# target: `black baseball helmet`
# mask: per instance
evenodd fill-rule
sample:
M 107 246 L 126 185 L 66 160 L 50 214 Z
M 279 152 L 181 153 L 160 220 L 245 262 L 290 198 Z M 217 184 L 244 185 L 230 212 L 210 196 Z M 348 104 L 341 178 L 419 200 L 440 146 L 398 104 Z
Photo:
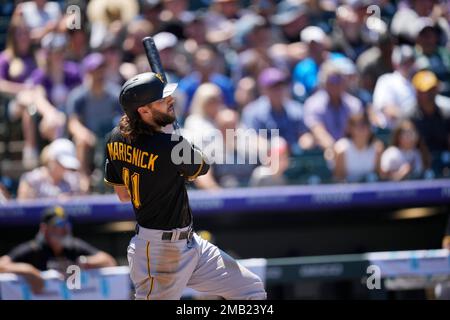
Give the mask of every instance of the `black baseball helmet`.
M 177 87 L 178 83 L 165 83 L 161 75 L 151 72 L 142 73 L 135 76 L 124 83 L 120 91 L 119 101 L 124 111 L 128 115 L 132 115 L 140 107 L 171 95 Z

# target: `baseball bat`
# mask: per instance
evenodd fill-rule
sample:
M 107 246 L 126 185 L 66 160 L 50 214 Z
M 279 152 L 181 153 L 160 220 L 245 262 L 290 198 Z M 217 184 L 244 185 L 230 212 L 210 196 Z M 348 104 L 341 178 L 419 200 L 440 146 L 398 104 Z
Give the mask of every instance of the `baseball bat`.
M 159 52 L 154 41 L 155 40 L 149 36 L 142 39 L 142 41 L 147 58 L 151 68 L 153 72 L 159 74 L 162 78 L 164 83 L 168 82 L 166 77 L 165 72 L 160 59 Z M 173 124 L 174 129 L 179 135 L 179 124 L 176 118 Z

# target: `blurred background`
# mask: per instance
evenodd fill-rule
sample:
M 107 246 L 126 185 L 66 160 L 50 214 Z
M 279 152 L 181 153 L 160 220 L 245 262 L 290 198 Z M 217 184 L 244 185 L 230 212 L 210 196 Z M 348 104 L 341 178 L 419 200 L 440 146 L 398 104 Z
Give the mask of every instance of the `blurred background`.
M 122 112 L 117 100 L 121 84 L 138 73 L 150 71 L 141 40 L 153 35 L 169 80 L 180 84 L 175 95 L 177 115 L 185 136 L 192 140 L 212 138 L 216 129 L 279 129 L 280 139 L 276 147 L 259 143 L 246 150 L 224 140 L 223 158 L 243 159 L 263 148 L 270 158 L 279 160 L 276 170 L 264 164 L 213 164 L 209 173 L 188 186 L 196 227 L 207 238 L 238 259 L 264 258 L 267 293 L 271 299 L 367 299 L 444 298 L 450 267 L 445 249 L 450 247 L 450 104 L 450 0 L 246 0 L 128 0 L 0 1 L 0 258 L 0 266 L 20 261 L 16 246 L 47 232 L 41 217 L 46 208 L 60 206 L 71 223 L 70 232 L 94 247 L 70 258 L 74 261 L 99 252 L 109 255 L 96 266 L 126 265 L 126 248 L 134 230 L 132 206 L 119 203 L 103 180 L 104 148 L 108 132 L 117 124 Z M 366 269 L 375 259 L 393 263 L 379 290 L 368 290 Z M 390 252 L 374 258 L 372 252 Z M 48 270 L 49 264 L 34 268 Z

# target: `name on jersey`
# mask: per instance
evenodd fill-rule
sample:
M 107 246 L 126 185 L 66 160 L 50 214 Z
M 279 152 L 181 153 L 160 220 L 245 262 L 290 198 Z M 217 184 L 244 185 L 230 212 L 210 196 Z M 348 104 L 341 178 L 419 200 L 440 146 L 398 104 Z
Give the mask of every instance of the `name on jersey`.
M 159 155 L 152 154 L 121 142 L 112 142 L 107 144 L 108 152 L 111 160 L 117 160 L 126 162 L 135 166 L 154 171 L 155 162 Z

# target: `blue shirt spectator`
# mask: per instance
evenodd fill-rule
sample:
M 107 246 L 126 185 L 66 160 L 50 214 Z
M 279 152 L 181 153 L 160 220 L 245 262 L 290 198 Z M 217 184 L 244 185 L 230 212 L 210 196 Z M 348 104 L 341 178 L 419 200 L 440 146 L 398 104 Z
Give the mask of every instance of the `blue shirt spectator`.
M 337 65 L 332 61 L 326 61 L 322 67 L 319 76 L 322 88 L 305 101 L 304 110 L 304 115 L 305 123 L 313 135 L 317 144 L 323 149 L 327 149 L 332 147 L 336 141 L 344 136 L 348 120 L 351 115 L 362 112 L 362 104 L 357 98 L 347 93 L 343 74 Z
M 246 127 L 255 129 L 256 130 L 265 129 L 269 130 L 274 129 L 279 129 L 279 135 L 284 138 L 291 147 L 297 144 L 300 136 L 307 131 L 303 122 L 302 115 L 302 105 L 286 96 L 287 89 L 286 76 L 280 70 L 273 68 L 268 68 L 262 72 L 258 80 L 260 86 L 264 94 L 256 100 L 252 102 L 243 109 L 243 122 Z
M 331 60 L 344 57 L 344 55 L 337 53 L 330 53 L 325 50 L 325 44 L 327 40 L 326 34 L 324 32 L 321 28 L 315 26 L 311 26 L 304 29 L 301 33 L 301 40 L 308 45 L 308 57 L 299 62 L 295 67 L 293 72 L 294 90 L 294 94 L 299 100 L 304 101 L 307 97 L 311 95 L 316 88 L 318 83 L 318 75 L 321 63 L 330 58 Z
M 189 113 L 190 104 L 196 90 L 203 83 L 210 82 L 218 86 L 221 90 L 224 103 L 229 107 L 234 107 L 235 103 L 234 98 L 234 86 L 232 80 L 228 77 L 218 72 L 216 68 L 221 62 L 212 48 L 207 46 L 202 46 L 194 53 L 194 68 L 192 72 L 180 81 L 178 89 L 185 94 L 184 112 L 185 114 Z
M 210 82 L 216 85 L 221 89 L 223 97 L 224 102 L 228 107 L 232 107 L 235 105 L 234 94 L 234 87 L 233 83 L 231 79 L 221 74 L 217 73 L 212 73 L 209 77 L 207 82 Z M 178 88 L 183 91 L 186 96 L 185 107 L 185 111 L 188 112 L 193 97 L 198 87 L 203 83 L 201 77 L 200 73 L 194 72 L 187 76 L 182 79 L 179 84 Z

